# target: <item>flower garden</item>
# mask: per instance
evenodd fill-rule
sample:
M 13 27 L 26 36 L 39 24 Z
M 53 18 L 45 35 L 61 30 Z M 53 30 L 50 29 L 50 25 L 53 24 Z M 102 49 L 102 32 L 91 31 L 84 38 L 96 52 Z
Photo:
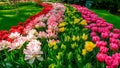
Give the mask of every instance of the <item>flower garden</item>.
M 119 54 L 120 42 L 119 40 L 120 36 L 120 29 L 118 29 L 114 28 L 113 24 L 111 24 L 106 21 L 102 18 L 98 17 L 95 13 L 91 11 L 87 8 L 79 5 L 72 4 L 52 3 L 41 3 L 41 4 L 44 8 L 40 12 L 36 14 L 31 16 L 23 22 L 19 22 L 17 26 L 12 26 L 9 30 L 9 31 L 5 30 L 1 30 L 0 33 L 0 67 L 3 68 L 119 68 L 120 60 L 120 52 Z

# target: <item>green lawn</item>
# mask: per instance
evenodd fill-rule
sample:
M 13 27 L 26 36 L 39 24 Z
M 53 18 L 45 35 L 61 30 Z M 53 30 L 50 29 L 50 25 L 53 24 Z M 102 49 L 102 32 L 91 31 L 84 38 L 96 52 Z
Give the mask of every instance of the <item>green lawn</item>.
M 42 7 L 38 6 L 37 7 L 34 3 L 33 5 L 21 6 L 17 9 L 5 10 L 0 10 L 0 30 L 7 30 L 5 29 L 9 30 L 11 26 L 16 25 L 17 25 L 18 22 L 24 22 L 28 17 L 29 19 L 29 16 L 33 15 L 41 11 L 42 9 Z M 16 15 L 16 10 L 18 10 L 18 12 Z
M 15 9 L 7 10 L 0 10 L 0 30 L 7 30 L 5 29 L 9 30 L 11 26 L 16 25 L 17 25 L 18 22 L 24 22 L 28 17 L 37 13 L 41 11 L 42 9 L 42 7 L 38 6 L 34 5 L 36 4 L 32 4 L 30 5 L 24 6 L 20 6 L 17 10 L 19 11 L 16 15 L 16 11 Z M 104 18 L 107 22 L 112 23 L 114 24 L 115 28 L 120 28 L 120 17 L 118 16 L 113 15 L 108 12 L 105 10 L 100 10 L 92 9 L 92 11 L 93 11 L 97 14 L 99 15 L 97 16 Z
M 92 11 L 94 11 L 98 16 L 103 18 L 108 22 L 114 24 L 115 29 L 116 28 L 120 28 L 120 16 L 118 16 L 111 14 L 107 11 L 106 10 L 102 10 L 92 9 Z

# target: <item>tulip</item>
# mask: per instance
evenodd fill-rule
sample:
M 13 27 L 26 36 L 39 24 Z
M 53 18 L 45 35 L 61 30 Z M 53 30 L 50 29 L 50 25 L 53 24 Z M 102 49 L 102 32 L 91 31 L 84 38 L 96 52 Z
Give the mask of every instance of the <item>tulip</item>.
M 98 26 L 94 23 L 90 24 L 91 27 L 95 27 Z
M 105 39 L 106 37 L 107 39 L 109 35 L 106 31 L 105 33 L 101 33 L 101 37 Z
M 93 36 L 92 39 L 93 43 L 94 42 L 100 41 L 100 37 L 98 36 Z
M 85 28 L 89 29 L 92 28 L 88 25 L 89 26 L 85 26 Z
M 107 55 L 102 53 L 98 53 L 96 57 L 99 62 L 104 62 Z
M 110 66 L 106 66 L 106 68 L 114 68 L 112 65 Z
M 113 33 L 120 33 L 120 30 L 118 29 L 113 29 Z
M 114 33 L 110 33 L 110 37 L 113 38 L 117 38 L 115 39 L 119 38 L 119 34 Z
M 106 47 L 101 46 L 100 49 L 100 53 L 102 53 L 106 54 L 107 53 L 109 49 Z
M 91 37 L 96 36 L 96 32 L 91 32 L 90 35 Z
M 114 51 L 117 51 L 119 49 L 118 45 L 114 43 L 110 43 L 110 49 Z
M 114 59 L 112 65 L 114 68 L 116 68 L 119 64 L 118 60 L 116 59 Z
M 108 24 L 108 27 L 106 27 L 110 30 L 114 29 L 113 28 L 113 25 Z
M 119 44 L 119 39 L 111 38 L 110 39 L 110 43 L 114 43 Z
M 111 66 L 113 62 L 113 58 L 110 56 L 106 56 L 105 61 L 105 63 L 109 66 Z
M 97 27 L 93 27 L 90 29 L 94 32 L 97 32 L 98 30 L 98 28 Z
M 103 41 L 97 41 L 96 44 L 97 47 L 99 48 L 103 46 L 104 48 L 107 44 L 107 42 Z

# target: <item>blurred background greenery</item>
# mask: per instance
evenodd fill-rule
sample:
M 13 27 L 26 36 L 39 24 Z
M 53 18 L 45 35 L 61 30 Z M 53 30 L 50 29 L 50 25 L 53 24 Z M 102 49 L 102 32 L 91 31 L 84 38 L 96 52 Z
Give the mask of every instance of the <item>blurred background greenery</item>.
M 18 22 L 24 22 L 28 17 L 37 13 L 41 11 L 42 10 L 42 6 L 38 6 L 34 1 L 35 0 L 0 0 L 0 25 L 3 25 L 1 26 L 0 26 L 0 30 L 2 30 L 7 29 L 7 30 L 13 25 L 17 25 Z M 80 5 L 85 6 L 96 13 L 98 16 L 103 18 L 108 22 L 114 24 L 115 28 L 120 28 L 120 24 L 119 26 L 120 20 L 120 0 L 41 0 L 39 1 L 54 2 L 59 2 L 71 4 L 76 4 Z

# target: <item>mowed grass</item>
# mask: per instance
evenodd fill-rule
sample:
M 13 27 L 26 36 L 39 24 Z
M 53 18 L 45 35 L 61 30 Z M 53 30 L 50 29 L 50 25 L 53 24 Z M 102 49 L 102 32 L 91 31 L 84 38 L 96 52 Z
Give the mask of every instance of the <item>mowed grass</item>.
M 0 30 L 9 30 L 11 26 L 14 26 L 18 24 L 18 22 L 24 22 L 28 17 L 29 19 L 29 16 L 33 15 L 41 11 L 42 9 L 42 7 L 41 6 L 37 6 L 34 4 L 30 4 L 32 5 L 27 5 L 18 7 L 17 9 L 5 10 L 0 10 Z M 104 18 L 107 22 L 114 24 L 115 29 L 116 28 L 120 28 L 120 17 L 109 13 L 109 12 L 105 10 L 91 9 L 93 11 L 100 17 Z M 16 13 L 16 10 L 18 10 L 18 13 Z
M 33 15 L 41 11 L 42 9 L 42 7 L 40 6 L 38 6 L 34 4 L 32 5 L 21 6 L 16 9 L 6 10 L 0 10 L 0 30 L 9 30 L 11 26 L 14 26 L 18 24 L 18 22 L 24 22 L 28 17 L 29 19 L 29 16 Z M 15 12 L 18 11 L 17 13 Z
M 105 10 L 92 9 L 92 11 L 94 11 L 98 16 L 103 18 L 108 22 L 114 24 L 114 28 L 119 28 L 120 30 L 120 16 L 117 16 L 112 14 Z

